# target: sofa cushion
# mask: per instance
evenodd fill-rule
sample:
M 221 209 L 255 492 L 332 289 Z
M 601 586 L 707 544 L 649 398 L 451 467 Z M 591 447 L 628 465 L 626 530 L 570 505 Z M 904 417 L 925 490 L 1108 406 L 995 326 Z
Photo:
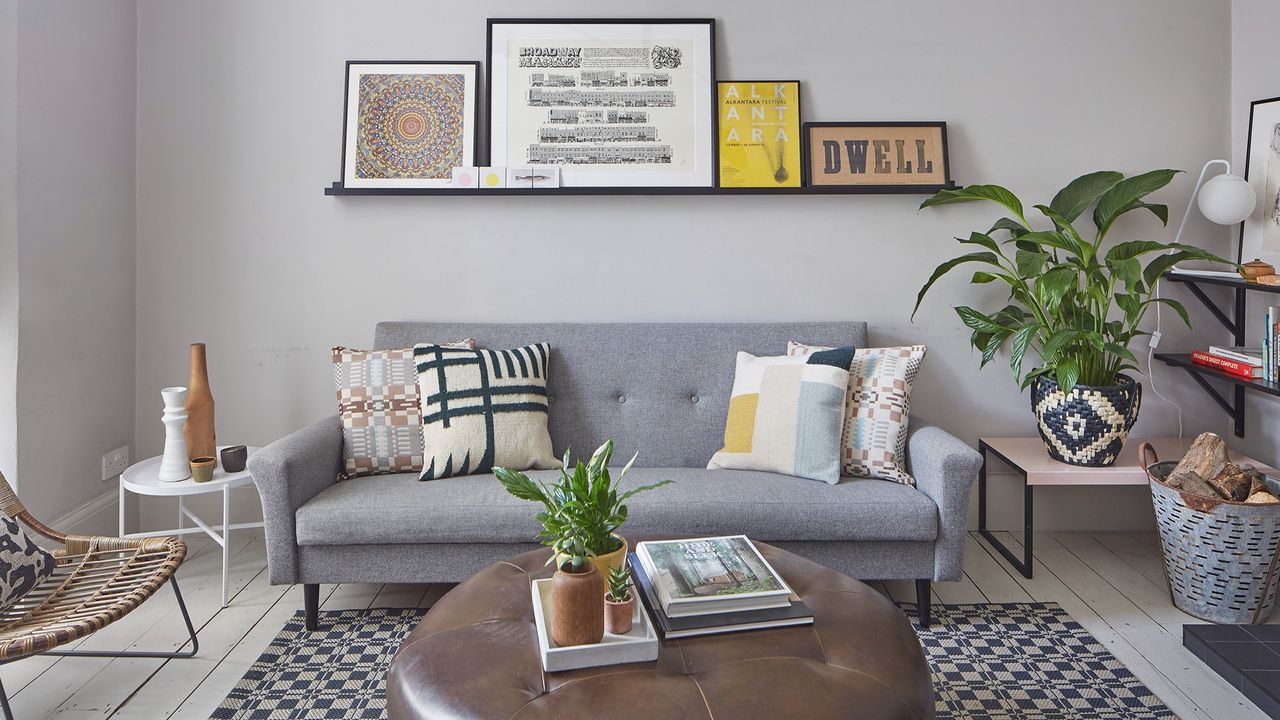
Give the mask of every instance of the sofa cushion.
M 843 477 L 835 486 L 795 477 L 754 471 L 677 468 L 633 468 L 621 483 L 627 488 L 671 478 L 675 483 L 634 496 L 628 503 L 630 518 L 622 534 L 744 534 L 763 541 L 933 541 L 938 535 L 938 509 L 930 498 L 913 487 L 875 480 Z M 357 483 L 339 483 L 324 489 L 296 512 L 297 541 L 302 546 L 398 543 L 492 543 L 527 542 L 535 537 L 540 529 L 533 516 L 539 506 L 509 496 L 494 477 L 486 475 L 459 476 L 422 483 L 412 474 L 374 476 Z M 552 482 L 559 471 L 533 471 L 526 474 L 536 481 Z

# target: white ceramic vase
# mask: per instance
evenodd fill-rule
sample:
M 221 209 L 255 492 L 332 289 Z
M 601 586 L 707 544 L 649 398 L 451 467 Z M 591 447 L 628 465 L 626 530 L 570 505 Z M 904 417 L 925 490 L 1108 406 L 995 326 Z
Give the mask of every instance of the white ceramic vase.
M 183 430 L 187 417 L 185 406 L 188 390 L 185 386 L 163 388 L 161 392 L 164 403 L 164 411 L 162 418 L 165 428 L 165 444 L 157 479 L 166 482 L 177 482 L 190 477 L 190 467 Z

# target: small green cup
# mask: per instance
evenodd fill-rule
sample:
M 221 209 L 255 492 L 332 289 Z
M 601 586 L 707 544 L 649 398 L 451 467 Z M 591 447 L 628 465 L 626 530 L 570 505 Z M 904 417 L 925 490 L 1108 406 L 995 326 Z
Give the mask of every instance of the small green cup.
M 197 457 L 190 460 L 191 473 L 193 481 L 197 483 L 204 483 L 212 480 L 217 464 L 216 458 L 210 457 Z

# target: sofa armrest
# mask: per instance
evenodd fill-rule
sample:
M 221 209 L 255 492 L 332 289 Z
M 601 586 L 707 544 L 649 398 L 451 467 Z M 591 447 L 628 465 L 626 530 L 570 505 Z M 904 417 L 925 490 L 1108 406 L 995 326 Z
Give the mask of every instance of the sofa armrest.
M 249 459 L 248 467 L 262 500 L 270 579 L 273 584 L 297 583 L 297 546 L 295 520 L 296 510 L 324 489 L 335 484 L 343 465 L 343 444 L 341 423 L 336 415 L 316 422 L 268 445 Z
M 965 545 L 971 491 L 982 463 L 980 454 L 962 441 L 938 427 L 913 422 L 907 445 L 910 467 L 918 489 L 931 498 L 939 509 L 939 533 L 935 548 L 934 580 L 959 580 L 962 576 Z

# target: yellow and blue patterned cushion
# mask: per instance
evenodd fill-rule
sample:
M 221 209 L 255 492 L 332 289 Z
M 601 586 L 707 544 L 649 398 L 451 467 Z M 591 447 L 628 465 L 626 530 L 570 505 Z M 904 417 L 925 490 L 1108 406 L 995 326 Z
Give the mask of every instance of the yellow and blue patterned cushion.
M 744 352 L 738 353 L 736 371 L 725 428 L 724 447 L 711 458 L 708 468 L 768 471 L 836 484 L 840 475 L 840 440 L 846 390 L 853 347 L 845 347 L 793 357 L 757 357 Z
M 908 433 L 910 398 L 913 385 L 927 350 L 925 345 L 857 349 L 849 366 L 849 377 L 841 451 L 843 475 L 884 479 L 910 485 L 915 485 L 914 478 L 906 471 L 905 454 Z M 801 357 L 827 349 L 820 346 L 809 346 L 791 340 L 788 345 L 788 356 Z

